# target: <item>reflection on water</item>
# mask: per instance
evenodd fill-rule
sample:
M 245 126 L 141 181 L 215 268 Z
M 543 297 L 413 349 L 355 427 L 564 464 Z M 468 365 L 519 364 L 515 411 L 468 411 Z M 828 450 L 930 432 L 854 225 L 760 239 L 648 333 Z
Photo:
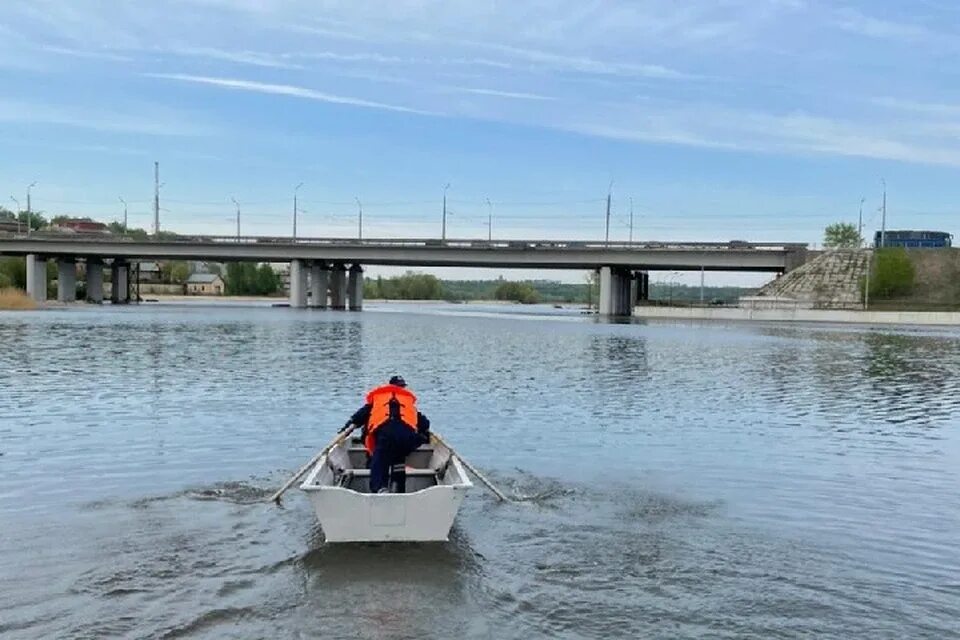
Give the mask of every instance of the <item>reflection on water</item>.
M 607 323 L 554 309 L 424 305 L 353 314 L 259 308 L 162 306 L 0 314 L 0 371 L 5 372 L 0 410 L 0 634 L 6 637 L 357 637 L 366 638 L 801 637 L 955 637 L 960 611 L 960 495 L 960 333 L 778 325 L 690 325 L 650 322 Z M 410 381 L 437 430 L 522 503 L 502 506 L 478 489 L 466 500 L 448 545 L 326 545 L 305 500 L 292 494 L 281 510 L 261 503 L 287 474 L 326 442 L 360 402 L 363 390 L 398 372 Z

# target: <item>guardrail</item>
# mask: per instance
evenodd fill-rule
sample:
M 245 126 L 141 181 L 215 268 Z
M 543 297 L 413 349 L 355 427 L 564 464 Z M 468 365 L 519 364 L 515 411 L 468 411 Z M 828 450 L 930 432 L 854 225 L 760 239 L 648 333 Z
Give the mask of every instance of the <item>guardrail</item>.
M 277 236 L 221 236 L 176 234 L 171 236 L 136 238 L 127 235 L 105 234 L 75 234 L 39 231 L 30 234 L 0 231 L 0 240 L 7 240 L 99 242 L 166 244 L 256 244 L 283 245 L 322 245 L 342 247 L 401 248 L 417 247 L 430 248 L 519 250 L 544 249 L 578 249 L 623 251 L 661 249 L 668 250 L 740 250 L 806 250 L 808 245 L 802 243 L 730 241 L 726 242 L 645 241 L 629 242 L 616 241 L 534 240 L 441 239 L 431 238 L 375 238 L 371 239 L 331 238 L 296 238 Z

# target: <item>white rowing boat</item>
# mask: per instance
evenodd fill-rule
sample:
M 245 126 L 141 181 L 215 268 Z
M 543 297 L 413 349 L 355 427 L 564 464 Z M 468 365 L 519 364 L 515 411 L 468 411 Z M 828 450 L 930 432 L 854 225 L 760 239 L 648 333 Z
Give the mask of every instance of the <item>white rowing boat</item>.
M 407 541 L 445 541 L 467 490 L 474 487 L 456 453 L 435 437 L 431 444 L 423 445 L 409 455 L 406 462 L 406 492 L 370 494 L 369 489 L 369 473 L 366 451 L 358 441 L 349 438 L 335 446 L 314 464 L 300 487 L 309 497 L 328 542 Z

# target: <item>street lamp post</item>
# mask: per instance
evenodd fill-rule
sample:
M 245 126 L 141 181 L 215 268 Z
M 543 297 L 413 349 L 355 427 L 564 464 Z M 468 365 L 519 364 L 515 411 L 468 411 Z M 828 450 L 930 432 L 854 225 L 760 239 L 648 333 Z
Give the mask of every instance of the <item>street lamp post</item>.
M 881 182 L 883 187 L 882 204 L 881 238 L 881 248 L 885 248 L 886 220 L 886 209 L 887 211 L 886 202 L 887 199 L 886 194 L 886 183 L 884 178 L 881 178 Z
M 31 189 L 37 184 L 34 180 L 27 188 L 26 194 L 27 210 L 27 230 L 28 236 L 31 232 L 32 228 L 32 219 L 31 196 Z
M 488 244 L 492 242 L 492 215 L 493 207 L 492 203 L 488 197 L 486 200 L 488 207 L 488 224 L 487 222 L 488 230 Z
M 239 244 L 241 238 L 240 215 L 240 206 L 238 202 L 235 198 L 231 197 L 232 202 L 236 205 L 236 233 L 237 241 Z
M 865 197 L 861 197 L 859 208 L 858 223 L 858 248 L 861 248 L 863 244 L 863 239 L 862 232 L 863 226 L 862 217 L 863 205 L 865 201 Z
M 303 182 L 301 182 L 294 188 L 293 207 L 293 229 L 292 236 L 294 243 L 297 238 L 297 217 L 298 213 L 297 194 L 298 190 L 303 186 Z
M 446 183 L 443 189 L 442 228 L 441 240 L 445 242 L 446 232 L 447 201 L 447 191 L 450 187 L 450 183 Z
M 11 195 L 10 198 L 16 205 L 16 209 L 17 231 L 18 234 L 21 233 L 21 222 L 20 217 L 21 209 L 19 201 L 15 197 Z
M 128 227 L 128 207 L 126 202 L 123 197 L 118 197 L 119 201 L 123 204 L 123 230 L 126 234 Z
M 363 236 L 363 215 L 362 204 L 359 198 L 355 197 L 358 207 L 358 240 L 362 240 Z

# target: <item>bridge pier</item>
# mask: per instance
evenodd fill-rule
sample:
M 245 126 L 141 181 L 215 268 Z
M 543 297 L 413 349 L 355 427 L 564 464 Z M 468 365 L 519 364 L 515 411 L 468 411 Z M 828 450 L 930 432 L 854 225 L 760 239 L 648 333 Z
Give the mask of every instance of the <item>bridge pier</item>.
M 331 274 L 330 285 L 330 298 L 331 308 L 335 310 L 346 310 L 347 284 L 346 271 L 343 264 L 334 264 Z
M 600 268 L 600 288 L 598 310 L 600 316 L 631 316 L 633 306 L 631 298 L 631 275 L 628 269 L 606 266 Z
M 349 308 L 352 311 L 361 311 L 363 304 L 363 289 L 364 285 L 363 276 L 363 271 L 362 266 L 356 263 L 351 266 L 349 271 L 347 291 Z
M 324 262 L 314 262 L 311 264 L 310 285 L 310 294 L 309 307 L 319 309 L 326 309 L 328 305 L 328 294 L 330 270 Z
M 306 308 L 307 288 L 305 264 L 303 260 L 296 259 L 291 261 L 289 272 L 289 306 L 292 308 Z
M 58 280 L 57 289 L 59 302 L 74 302 L 76 299 L 76 261 L 72 258 L 58 259 L 57 263 L 58 267 Z
M 103 264 L 102 260 L 95 258 L 88 258 L 86 262 L 86 301 L 90 303 L 102 304 L 103 300 Z
M 111 304 L 128 304 L 130 301 L 130 291 L 129 264 L 125 259 L 115 258 L 111 265 Z
M 37 256 L 36 254 L 28 254 L 26 257 L 26 284 L 27 294 L 31 296 L 35 302 L 45 302 L 47 299 L 47 281 L 46 258 Z

